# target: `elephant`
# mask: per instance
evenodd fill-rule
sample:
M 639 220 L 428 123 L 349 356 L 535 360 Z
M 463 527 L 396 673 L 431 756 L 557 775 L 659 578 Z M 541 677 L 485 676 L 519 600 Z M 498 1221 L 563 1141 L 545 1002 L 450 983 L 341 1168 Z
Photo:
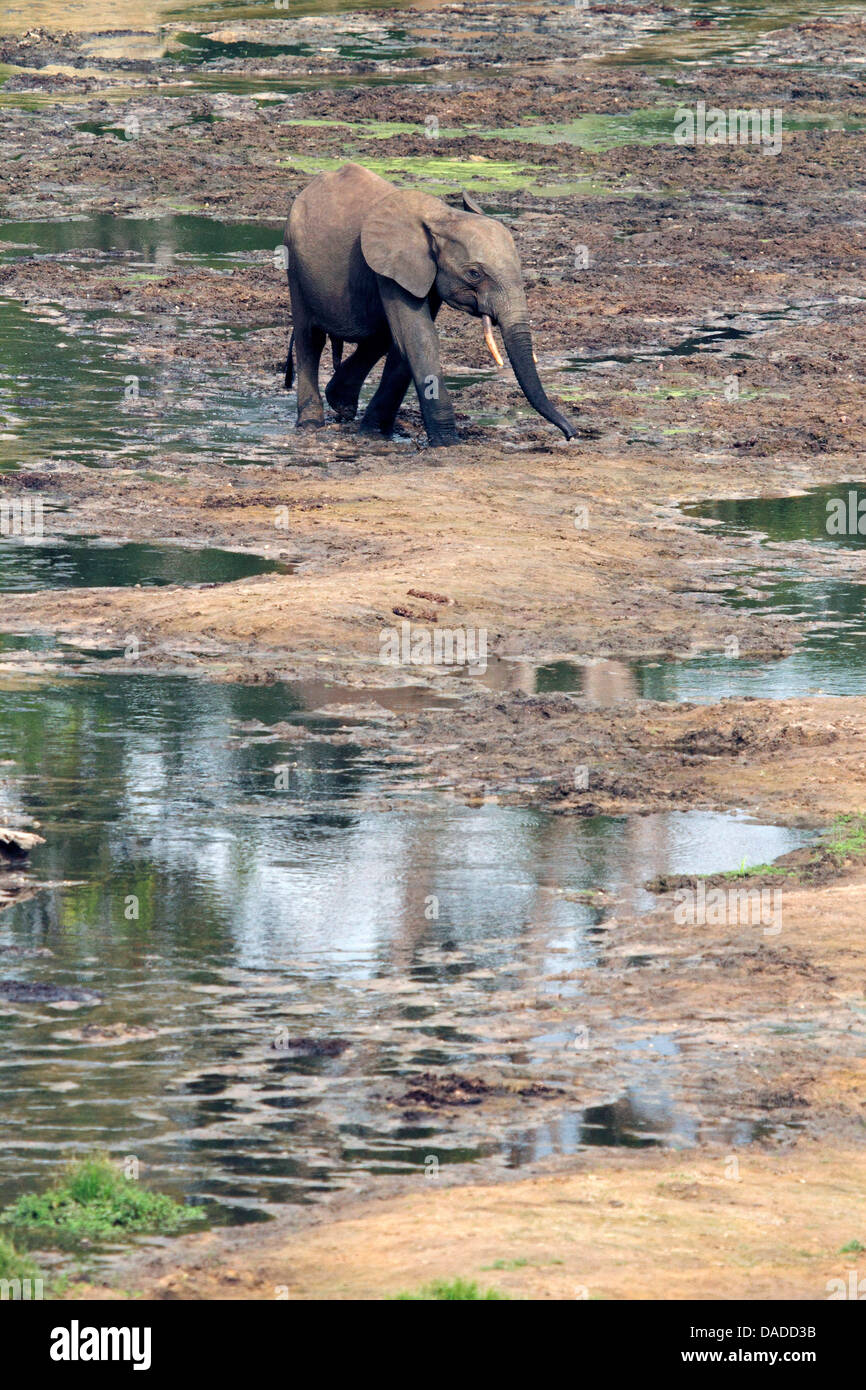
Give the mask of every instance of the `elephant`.
M 318 380 L 320 359 L 327 336 L 332 342 L 334 370 L 324 395 L 340 421 L 355 419 L 363 381 L 382 357 L 386 358 L 381 380 L 360 422 L 361 431 L 389 436 L 409 385 L 414 382 L 430 446 L 446 446 L 458 442 L 452 403 L 442 380 L 435 318 L 443 302 L 482 320 L 485 339 L 499 365 L 503 365 L 491 329 L 497 324 L 518 383 L 532 406 L 571 440 L 576 436 L 574 425 L 548 400 L 536 368 L 520 264 L 513 240 L 505 225 L 487 215 L 464 193 L 462 210 L 421 191 L 399 189 L 376 174 L 352 162 L 317 177 L 293 201 L 286 225 L 284 244 L 293 323 L 292 341 L 297 362 L 297 428 L 317 428 L 325 422 Z M 285 372 L 287 389 L 293 382 L 291 343 Z M 341 357 L 345 341 L 357 345 L 347 358 Z

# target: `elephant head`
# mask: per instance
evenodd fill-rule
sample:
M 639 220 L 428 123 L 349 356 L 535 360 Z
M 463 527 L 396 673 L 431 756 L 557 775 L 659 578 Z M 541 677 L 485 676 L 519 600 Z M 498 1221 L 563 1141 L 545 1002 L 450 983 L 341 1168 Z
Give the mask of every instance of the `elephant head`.
M 511 234 L 503 224 L 488 216 L 464 193 L 463 212 L 427 194 L 399 189 L 376 202 L 361 226 L 361 248 L 365 261 L 375 273 L 395 281 L 410 294 L 424 300 L 434 288 L 440 300 L 483 321 L 486 343 L 501 366 L 491 327 L 497 323 L 519 386 L 533 408 L 559 428 L 567 439 L 575 437 L 575 428 L 549 400 L 537 372 L 519 258 Z

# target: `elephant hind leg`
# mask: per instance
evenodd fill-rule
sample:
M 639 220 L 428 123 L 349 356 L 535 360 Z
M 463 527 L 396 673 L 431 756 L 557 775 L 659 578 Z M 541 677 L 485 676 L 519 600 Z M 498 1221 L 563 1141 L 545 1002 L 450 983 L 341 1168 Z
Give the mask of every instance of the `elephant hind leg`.
M 319 365 L 326 338 L 325 333 L 310 318 L 302 295 L 290 279 L 290 290 L 293 319 L 293 332 L 297 370 L 297 428 L 310 428 L 321 427 L 324 423 L 324 409 L 318 383 Z
M 380 433 L 388 437 L 392 433 L 397 414 L 412 380 L 411 372 L 402 354 L 394 344 L 388 353 L 379 385 L 368 405 L 359 428 L 366 433 Z
M 338 365 L 325 391 L 327 401 L 342 422 L 354 419 L 357 411 L 360 392 L 367 375 L 387 351 L 390 343 L 390 335 L 384 330 L 360 341 L 352 354 Z

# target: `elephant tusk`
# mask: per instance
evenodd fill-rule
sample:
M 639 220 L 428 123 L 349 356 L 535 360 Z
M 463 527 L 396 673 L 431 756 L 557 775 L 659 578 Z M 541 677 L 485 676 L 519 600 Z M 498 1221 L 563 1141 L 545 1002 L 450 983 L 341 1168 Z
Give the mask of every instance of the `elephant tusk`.
M 493 335 L 491 317 L 486 314 L 482 316 L 482 321 L 484 332 L 484 340 L 497 366 L 502 368 L 504 362 Z

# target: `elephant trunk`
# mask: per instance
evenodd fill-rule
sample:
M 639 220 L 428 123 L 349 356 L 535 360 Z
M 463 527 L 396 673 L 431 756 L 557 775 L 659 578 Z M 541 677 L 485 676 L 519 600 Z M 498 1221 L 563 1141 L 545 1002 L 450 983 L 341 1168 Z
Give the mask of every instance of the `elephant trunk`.
M 536 368 L 528 318 L 503 322 L 500 318 L 499 324 L 505 348 L 519 386 L 534 409 L 541 415 L 559 428 L 567 440 L 575 437 L 576 431 L 572 424 L 555 408 L 546 395 Z

